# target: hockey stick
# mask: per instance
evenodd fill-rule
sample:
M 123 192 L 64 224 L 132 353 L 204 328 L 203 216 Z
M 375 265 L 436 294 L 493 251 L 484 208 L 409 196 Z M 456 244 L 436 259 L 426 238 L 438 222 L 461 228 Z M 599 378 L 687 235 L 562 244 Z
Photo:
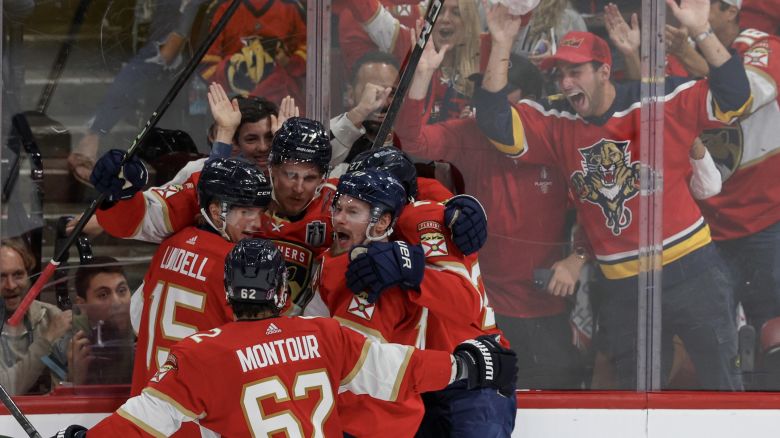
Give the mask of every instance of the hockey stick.
M 41 436 L 23 413 L 19 409 L 1 383 L 0 386 L 0 400 L 6 407 L 11 414 L 29 436 L 31 438 L 41 438 Z
M 371 148 L 374 149 L 382 146 L 391 130 L 395 119 L 413 78 L 418 63 L 421 57 L 426 44 L 430 38 L 433 27 L 444 4 L 444 0 L 430 0 L 426 13 L 422 29 L 418 38 L 417 42 L 412 49 L 406 65 L 400 76 L 392 101 L 381 124 Z
M 201 60 L 243 0 L 233 0 L 215 27 L 208 35 L 162 100 L 145 125 L 133 141 L 119 167 L 121 169 L 128 160 L 135 155 L 138 148 L 152 128 L 156 125 L 197 67 Z M 94 214 L 97 208 L 106 198 L 106 193 L 100 193 L 84 212 L 62 248 L 54 256 L 41 273 L 22 301 L 17 309 L 8 321 L 10 325 L 15 326 L 19 324 L 32 302 L 40 293 L 43 287 L 49 280 L 71 246 L 78 238 L 87 222 Z

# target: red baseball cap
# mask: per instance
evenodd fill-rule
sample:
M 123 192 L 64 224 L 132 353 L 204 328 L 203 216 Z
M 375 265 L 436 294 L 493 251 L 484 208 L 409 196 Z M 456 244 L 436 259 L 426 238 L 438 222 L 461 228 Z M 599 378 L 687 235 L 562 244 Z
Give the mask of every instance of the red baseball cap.
M 592 33 L 588 32 L 573 31 L 566 34 L 557 44 L 557 52 L 553 55 L 543 60 L 540 66 L 542 70 L 548 70 L 555 66 L 557 61 L 562 61 L 574 64 L 579 64 L 593 61 L 597 61 L 611 66 L 611 56 L 610 49 L 605 40 Z

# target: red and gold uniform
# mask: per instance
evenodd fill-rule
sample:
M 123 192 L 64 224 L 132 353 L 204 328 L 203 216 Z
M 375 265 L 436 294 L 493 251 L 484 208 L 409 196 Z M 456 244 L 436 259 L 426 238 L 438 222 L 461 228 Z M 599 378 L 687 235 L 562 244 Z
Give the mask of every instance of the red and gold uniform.
M 349 262 L 348 252 L 334 257 L 329 250 L 322 254 L 314 286 L 317 295 L 328 309 L 328 314 L 340 323 L 378 342 L 385 343 L 390 342 L 419 347 L 424 344 L 428 312 L 410 298 L 417 292 L 400 290 L 397 286 L 384 291 L 376 303 L 370 304 L 363 296 L 353 294 L 346 286 L 346 274 Z M 339 395 L 337 406 L 346 432 L 356 436 L 386 437 L 413 436 L 423 416 L 424 408 L 422 401 L 416 396 L 392 403 L 346 392 Z M 423 291 L 427 287 L 423 280 Z M 389 429 L 388 424 L 394 425 Z
M 618 279 L 636 276 L 639 271 L 639 205 L 640 103 L 640 83 L 616 84 L 616 97 L 609 111 L 601 116 L 584 119 L 573 112 L 565 101 L 558 101 L 559 105 L 543 105 L 527 100 L 511 106 L 503 93 L 490 93 L 481 88 L 475 95 L 478 123 L 498 150 L 513 159 L 536 164 L 555 166 L 567 179 L 576 196 L 575 204 L 579 221 L 589 237 L 597 260 L 605 277 L 609 279 Z M 688 153 L 693 140 L 703 129 L 721 126 L 748 112 L 751 104 L 750 92 L 745 86 L 735 87 L 734 79 L 740 75 L 742 67 L 738 58 L 733 57 L 720 67 L 711 69 L 710 80 L 680 82 L 675 79 L 667 79 L 667 89 L 664 98 L 664 110 L 663 265 L 670 263 L 710 243 L 710 231 L 688 189 L 687 180 L 690 169 Z
M 199 331 L 217 327 L 233 320 L 233 314 L 226 301 L 224 285 L 224 259 L 234 245 L 212 231 L 189 226 L 162 242 L 152 260 L 144 280 L 143 292 L 144 304 L 135 357 L 131 395 L 138 395 L 149 379 L 163 364 L 171 347 L 179 341 Z
M 234 322 L 194 335 L 175 346 L 165 364 L 151 380 L 140 396 L 132 398 L 89 432 L 90 436 L 168 436 L 179 428 L 182 422 L 196 421 L 219 434 L 232 437 L 269 436 L 278 433 L 289 436 L 342 436 L 342 420 L 335 404 L 338 388 L 390 401 L 401 400 L 421 392 L 441 389 L 452 381 L 452 356 L 445 352 L 416 350 L 412 347 L 374 342 L 330 319 L 324 318 L 280 318 Z M 352 412 L 352 416 L 360 417 L 360 412 Z
M 293 96 L 299 104 L 306 101 L 303 87 L 306 59 L 306 32 L 302 6 L 295 1 L 259 0 L 244 0 L 238 8 L 225 28 L 218 36 L 202 60 L 201 77 L 208 82 L 219 82 L 230 93 L 262 96 L 274 102 L 278 102 L 287 95 Z M 229 6 L 229 2 L 223 2 L 216 9 L 211 24 L 212 29 Z
M 713 239 L 717 241 L 735 239 L 754 234 L 780 221 L 780 187 L 774 183 L 780 163 L 780 139 L 770 127 L 780 123 L 780 97 L 778 93 L 777 83 L 780 79 L 780 59 L 776 55 L 780 49 L 780 39 L 757 30 L 748 29 L 742 31 L 731 46 L 742 56 L 748 77 L 758 86 L 753 87 L 754 104 L 750 115 L 732 126 L 722 127 L 706 131 L 701 136 L 711 153 L 724 178 L 723 188 L 719 194 L 700 202 L 703 214 L 711 228 Z

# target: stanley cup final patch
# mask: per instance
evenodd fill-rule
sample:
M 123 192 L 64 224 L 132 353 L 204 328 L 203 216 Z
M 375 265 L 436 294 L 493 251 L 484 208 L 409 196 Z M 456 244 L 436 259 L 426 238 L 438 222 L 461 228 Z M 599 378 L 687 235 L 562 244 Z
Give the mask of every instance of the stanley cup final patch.
M 421 242 L 426 258 L 429 257 L 444 256 L 448 255 L 448 251 L 446 241 L 444 235 L 441 233 L 433 232 L 420 235 Z

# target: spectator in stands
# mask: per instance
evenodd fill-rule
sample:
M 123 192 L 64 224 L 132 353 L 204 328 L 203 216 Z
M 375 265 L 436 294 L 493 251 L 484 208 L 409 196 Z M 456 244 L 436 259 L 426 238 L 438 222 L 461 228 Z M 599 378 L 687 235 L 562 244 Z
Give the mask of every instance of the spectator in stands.
M 780 1 L 776 0 L 744 0 L 743 4 L 740 11 L 739 22 L 740 26 L 745 29 L 752 28 L 777 36 L 780 31 Z
M 76 303 L 82 311 L 73 320 L 74 334 L 68 349 L 68 362 L 71 381 L 76 384 L 107 384 L 130 383 L 132 376 L 134 341 L 135 337 L 131 327 L 129 309 L 131 293 L 124 270 L 117 260 L 111 257 L 101 256 L 93 259 L 89 264 L 80 266 L 75 275 Z
M 11 395 L 47 392 L 51 387 L 51 377 L 40 358 L 53 353 L 63 362 L 65 353 L 61 340 L 71 326 L 72 314 L 70 310 L 62 312 L 53 305 L 34 300 L 19 326 L 8 325 L 8 320 L 18 307 L 30 287 L 29 271 L 35 266 L 32 254 L 23 240 L 9 239 L 0 242 L 0 320 L 3 328 L 0 334 L 0 382 Z
M 571 32 L 562 39 L 558 52 L 541 64 L 544 69 L 556 67 L 562 99 L 542 105 L 525 101 L 512 105 L 506 99 L 507 63 L 512 44 L 520 27 L 521 19 L 510 15 L 504 5 L 491 6 L 487 16 L 492 39 L 492 48 L 482 87 L 475 94 L 479 127 L 489 136 L 495 148 L 514 159 L 555 166 L 568 178 L 580 222 L 589 238 L 601 272 L 600 284 L 599 335 L 614 365 L 621 388 L 634 388 L 636 380 L 637 313 L 639 294 L 639 200 L 639 155 L 643 146 L 640 137 L 640 83 L 617 85 L 611 82 L 611 54 L 606 42 L 592 33 Z M 664 108 L 663 246 L 650 268 L 662 271 L 663 346 L 669 347 L 674 333 L 683 338 L 704 389 L 737 390 L 743 388 L 735 359 L 737 351 L 735 322 L 730 308 L 734 292 L 723 270 L 723 263 L 711 242 L 710 232 L 685 184 L 689 171 L 688 156 L 691 144 L 702 129 L 732 122 L 749 110 L 751 99 L 750 84 L 739 58 L 730 54 L 710 31 L 708 0 L 683 0 L 679 6 L 671 0 L 666 3 L 679 22 L 692 34 L 711 67 L 710 81 L 691 82 L 668 80 Z
M 344 73 L 348 74 L 355 69 L 355 64 L 358 59 L 367 53 L 381 49 L 373 40 L 362 25 L 371 19 L 377 14 L 386 14 L 397 20 L 399 24 L 409 28 L 414 28 L 417 19 L 421 18 L 424 12 L 422 4 L 419 0 L 382 0 L 378 2 L 361 0 L 332 0 L 333 14 L 338 16 L 338 37 L 344 63 Z M 370 30 L 377 31 L 376 25 Z M 379 9 L 380 4 L 383 8 Z
M 289 94 L 300 104 L 305 104 L 304 83 L 306 68 L 306 32 L 303 6 L 296 0 L 273 2 L 262 0 L 248 0 L 240 5 L 231 19 L 230 23 L 220 34 L 202 60 L 200 74 L 204 81 L 219 83 L 231 94 L 262 96 L 273 102 L 277 102 Z M 213 28 L 229 6 L 230 2 L 220 2 L 212 18 L 210 27 Z
M 486 151 L 490 141 L 481 133 L 474 117 L 463 118 L 425 125 L 421 123 L 425 108 L 424 101 L 432 77 L 444 54 L 428 44 L 419 62 L 407 97 L 396 121 L 396 133 L 405 151 L 425 158 L 449 161 L 460 170 L 466 182 L 466 193 L 477 197 L 483 204 L 488 220 L 489 239 L 479 253 L 482 276 L 491 306 L 495 309 L 497 323 L 518 353 L 519 368 L 518 388 L 543 389 L 580 389 L 583 381 L 582 361 L 572 342 L 572 331 L 565 297 L 573 294 L 587 255 L 581 250 L 561 260 L 567 238 L 565 219 L 568 201 L 566 181 L 555 169 L 548 166 L 528 164 L 516 165 L 496 151 Z M 509 74 L 508 97 L 513 103 L 525 98 L 541 96 L 543 80 L 541 74 L 529 60 L 512 53 Z M 534 286 L 534 269 L 551 268 L 554 272 L 549 285 Z
M 630 17 L 631 25 L 627 23 L 616 5 L 610 4 L 605 9 L 604 15 L 606 28 L 611 42 L 623 56 L 626 69 L 624 79 L 637 81 L 641 79 L 641 63 L 639 54 L 641 39 L 638 18 L 635 13 Z M 667 45 L 670 49 L 671 56 L 667 55 L 667 74 L 673 76 L 692 77 L 705 76 L 708 70 L 707 63 L 688 42 L 687 32 L 684 28 L 679 29 L 666 24 Z M 690 178 L 689 187 L 694 199 L 701 200 L 711 197 L 719 193 L 722 187 L 721 175 L 710 153 L 698 136 L 693 143 L 688 156 L 692 171 Z M 697 73 L 680 72 L 684 65 L 692 67 Z M 678 61 L 678 59 L 692 59 L 691 63 Z M 680 42 L 681 37 L 684 41 Z
M 458 0 L 444 3 L 433 30 L 431 39 L 436 48 L 449 47 L 445 57 L 432 82 L 434 86 L 426 100 L 429 109 L 427 116 L 433 122 L 456 118 L 469 111 L 467 105 L 473 92 L 473 84 L 468 78 L 479 71 L 481 38 L 481 24 L 476 0 Z M 405 58 L 419 33 L 414 29 L 402 25 L 376 0 L 346 0 L 354 11 L 365 11 L 365 20 L 362 25 L 380 51 L 391 53 L 400 61 Z M 342 49 L 348 52 L 349 46 Z
M 182 49 L 188 40 L 192 26 L 200 7 L 206 0 L 194 0 L 186 2 L 175 0 L 157 0 L 155 6 L 148 41 L 123 67 L 114 80 L 98 106 L 86 134 L 68 156 L 68 165 L 73 176 L 82 183 L 89 184 L 89 177 L 98 155 L 100 138 L 104 136 L 123 118 L 135 109 L 139 96 L 139 90 L 149 89 L 148 95 L 162 94 L 176 75 L 183 62 Z
M 396 58 L 389 53 L 375 51 L 366 53 L 356 61 L 347 92 L 346 104 L 352 109 L 331 119 L 330 126 L 332 137 L 332 149 L 331 168 L 345 162 L 349 162 L 358 154 L 370 148 L 388 107 L 394 84 L 399 72 L 399 64 Z M 386 142 L 392 144 L 393 136 L 389 135 Z M 342 173 L 336 171 L 336 177 Z
M 741 56 L 752 85 L 754 101 L 749 115 L 741 120 L 739 127 L 726 127 L 708 130 L 702 134 L 702 139 L 713 155 L 724 180 L 721 194 L 700 202 L 701 209 L 712 230 L 713 239 L 729 263 L 737 285 L 737 300 L 743 307 L 747 321 L 759 334 L 765 322 L 780 315 L 780 191 L 773 182 L 780 162 L 780 142 L 772 128 L 780 123 L 780 108 L 777 83 L 780 79 L 780 39 L 759 30 L 740 28 L 740 12 L 741 0 L 717 0 L 712 2 L 710 9 L 710 21 L 715 34 L 722 44 L 736 51 Z M 702 60 L 680 59 L 684 65 L 700 65 Z M 692 57 L 702 58 L 697 52 Z M 709 69 L 703 74 L 710 74 Z

